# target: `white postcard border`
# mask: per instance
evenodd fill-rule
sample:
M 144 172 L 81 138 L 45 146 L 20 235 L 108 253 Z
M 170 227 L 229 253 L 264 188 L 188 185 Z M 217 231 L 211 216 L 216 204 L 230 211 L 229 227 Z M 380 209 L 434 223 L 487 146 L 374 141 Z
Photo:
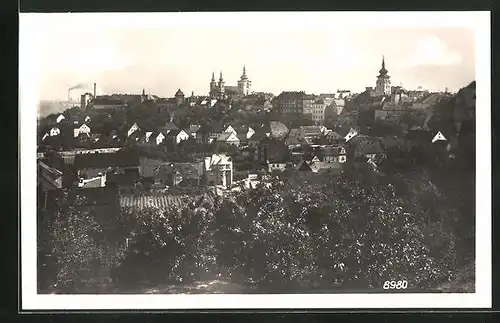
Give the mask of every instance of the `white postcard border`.
M 89 14 L 20 14 L 20 84 L 19 88 L 21 189 L 21 238 L 22 310 L 119 309 L 150 309 L 154 310 L 169 309 L 266 309 L 349 308 L 353 309 L 388 308 L 491 308 L 491 204 L 491 126 L 490 73 L 491 66 L 490 11 L 476 12 L 336 12 L 250 13 L 246 12 L 232 13 L 138 13 L 116 14 L 103 13 Z M 476 177 L 476 292 L 469 294 L 347 294 L 217 295 L 38 295 L 36 273 L 36 127 L 38 78 L 36 57 L 37 47 L 37 33 L 64 26 L 84 26 L 88 28 L 177 28 L 187 26 L 191 28 L 246 28 L 245 20 L 251 15 L 252 21 L 264 22 L 254 28 L 267 28 L 278 26 L 282 28 L 335 28 L 355 21 L 358 28 L 372 28 L 399 27 L 403 28 L 450 27 L 473 28 L 476 32 L 476 102 L 477 132 Z M 298 19 L 290 19 L 289 15 L 296 15 Z

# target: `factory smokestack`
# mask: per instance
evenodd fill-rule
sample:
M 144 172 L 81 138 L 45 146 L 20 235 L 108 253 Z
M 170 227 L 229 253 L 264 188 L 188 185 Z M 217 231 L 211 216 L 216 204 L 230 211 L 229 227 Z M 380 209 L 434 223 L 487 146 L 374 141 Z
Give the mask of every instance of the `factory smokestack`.
M 96 96 L 96 83 L 93 83 L 93 95 L 95 99 Z

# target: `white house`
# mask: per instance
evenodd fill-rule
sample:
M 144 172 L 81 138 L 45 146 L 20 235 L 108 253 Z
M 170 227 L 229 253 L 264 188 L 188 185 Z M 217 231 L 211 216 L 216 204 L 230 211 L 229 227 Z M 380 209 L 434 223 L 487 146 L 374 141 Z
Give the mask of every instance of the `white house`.
M 178 144 L 182 141 L 185 140 L 189 139 L 189 135 L 184 130 L 180 130 L 178 129 L 176 130 L 172 130 L 166 135 L 169 137 L 173 138 L 175 143 Z
M 148 142 L 149 142 L 150 138 L 153 133 L 154 132 L 148 131 L 146 132 L 145 141 Z
M 79 136 L 79 134 L 83 134 L 82 133 L 86 134 L 90 136 L 91 129 L 90 129 L 88 125 L 84 124 L 82 124 L 79 128 L 75 128 L 74 131 L 74 136 L 75 138 Z
M 157 145 L 160 145 L 163 141 L 166 138 L 164 134 L 160 132 L 156 137 L 155 140 Z
M 235 129 L 230 125 L 224 130 L 224 132 L 233 133 L 236 135 L 237 135 L 237 133 Z
M 63 120 L 65 119 L 64 115 L 61 114 L 57 117 L 56 122 L 59 123 Z
M 249 127 L 248 128 L 246 135 L 246 139 L 250 139 L 255 133 L 255 130 L 253 128 Z
M 84 120 L 86 122 L 90 122 L 91 120 L 90 116 L 86 116 Z
M 347 142 L 353 138 L 357 135 L 358 135 L 358 132 L 354 129 L 351 128 L 349 132 L 345 137 L 345 141 Z
M 42 138 L 42 141 L 46 141 L 45 140 L 48 136 L 49 138 L 49 134 L 47 133 L 46 132 Z
M 52 127 L 54 128 L 51 128 L 49 133 L 51 137 L 52 136 L 56 136 L 60 134 L 60 129 L 56 127 Z
M 140 128 L 138 126 L 137 123 L 134 123 L 128 131 L 127 136 L 127 137 L 131 137 L 129 136 Z
M 437 141 L 447 141 L 446 137 L 444 137 L 444 135 L 439 131 L 434 137 L 432 140 L 432 143 L 435 143 Z

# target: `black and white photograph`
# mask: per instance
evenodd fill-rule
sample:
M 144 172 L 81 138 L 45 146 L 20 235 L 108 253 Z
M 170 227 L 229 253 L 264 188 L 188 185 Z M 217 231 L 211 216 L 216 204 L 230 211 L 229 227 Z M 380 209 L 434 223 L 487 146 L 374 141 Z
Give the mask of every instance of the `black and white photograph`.
M 490 12 L 265 12 L 20 14 L 20 91 L 22 308 L 30 309 L 375 308 L 450 308 L 491 306 L 491 187 Z

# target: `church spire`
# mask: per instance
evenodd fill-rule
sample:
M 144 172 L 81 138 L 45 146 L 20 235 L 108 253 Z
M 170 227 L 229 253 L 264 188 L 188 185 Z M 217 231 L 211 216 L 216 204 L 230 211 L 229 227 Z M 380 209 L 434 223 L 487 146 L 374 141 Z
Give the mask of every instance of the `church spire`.
M 382 61 L 382 67 L 379 72 L 381 74 L 379 75 L 385 76 L 388 72 L 386 68 L 385 67 L 385 56 L 383 56 Z
M 214 71 L 213 73 L 212 71 L 212 81 L 215 81 Z
M 222 71 L 220 71 L 220 79 L 218 80 L 223 81 Z

